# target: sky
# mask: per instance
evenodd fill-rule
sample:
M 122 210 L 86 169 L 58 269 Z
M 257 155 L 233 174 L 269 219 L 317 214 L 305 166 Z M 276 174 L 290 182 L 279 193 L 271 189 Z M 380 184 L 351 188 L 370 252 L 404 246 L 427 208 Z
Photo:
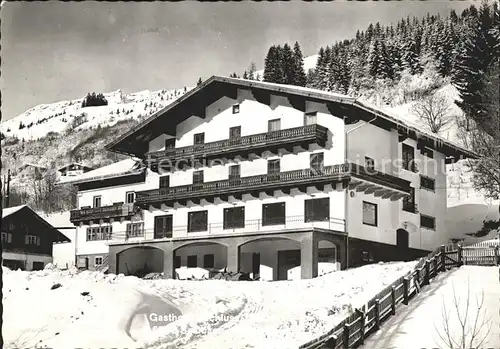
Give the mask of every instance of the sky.
M 371 23 L 388 24 L 408 15 L 423 16 L 428 12 L 446 15 L 452 8 L 459 11 L 469 6 L 472 1 L 439 1 L 335 2 L 236 2 L 204 3 L 192 1 L 180 2 L 58 2 L 8 2 L 3 4 L 1 14 L 1 72 L 2 120 L 9 119 L 39 104 L 82 98 L 89 92 L 104 93 L 121 89 L 124 93 L 195 86 L 198 78 L 206 79 L 213 75 L 228 75 L 233 72 L 240 74 L 254 61 L 258 68 L 263 68 L 265 56 L 270 45 L 299 42 L 305 56 L 316 54 L 319 48 L 353 36 L 358 29 L 363 30 Z

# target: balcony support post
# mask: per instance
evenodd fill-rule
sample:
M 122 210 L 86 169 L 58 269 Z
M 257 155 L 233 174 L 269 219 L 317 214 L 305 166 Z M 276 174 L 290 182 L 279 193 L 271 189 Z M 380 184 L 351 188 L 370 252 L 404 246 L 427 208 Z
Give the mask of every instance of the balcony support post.
M 227 246 L 227 261 L 226 265 L 227 271 L 234 272 L 239 272 L 239 247 L 236 243 L 235 241 L 230 243 Z
M 172 242 L 166 242 L 162 244 L 162 249 L 164 253 L 163 274 L 164 272 L 163 278 L 166 279 L 175 279 L 174 256 L 175 256 L 174 245 Z
M 306 233 L 302 239 L 301 246 L 301 279 L 310 279 L 318 276 L 318 242 L 314 232 Z

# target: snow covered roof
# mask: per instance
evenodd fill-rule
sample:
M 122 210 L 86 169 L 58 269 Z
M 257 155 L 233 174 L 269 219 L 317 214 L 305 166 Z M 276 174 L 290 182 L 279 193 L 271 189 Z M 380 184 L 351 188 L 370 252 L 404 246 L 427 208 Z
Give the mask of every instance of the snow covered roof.
M 79 166 L 83 168 L 84 169 L 92 169 L 92 167 L 86 166 L 80 163 L 74 162 L 75 163 L 70 163 L 58 169 L 58 171 L 62 171 L 72 166 Z
M 453 143 L 442 137 L 428 133 L 400 119 L 359 100 L 349 96 L 298 86 L 287 85 L 251 80 L 213 76 L 164 108 L 143 121 L 107 145 L 106 150 L 142 157 L 147 153 L 147 143 L 164 132 L 167 120 L 171 122 L 171 126 L 183 121 L 192 114 L 205 118 L 205 106 L 214 102 L 224 95 L 236 100 L 237 88 L 251 89 L 257 99 L 268 100 L 270 93 L 292 97 L 291 103 L 296 102 L 299 107 L 306 100 L 326 103 L 336 111 L 331 113 L 341 118 L 347 115 L 352 119 L 372 120 L 376 116 L 373 124 L 388 129 L 396 129 L 403 135 L 425 142 L 426 146 L 441 151 L 447 156 L 458 158 L 462 157 L 477 158 L 476 154 Z
M 21 169 L 28 167 L 32 167 L 45 170 L 47 169 L 46 167 L 39 165 L 30 163 L 26 163 L 22 165 L 18 168 Z
M 134 175 L 143 172 L 143 167 L 139 161 L 134 159 L 126 159 L 121 161 L 102 167 L 96 169 L 82 174 L 77 176 L 67 177 L 63 177 L 59 180 L 58 184 L 76 184 L 95 181 L 100 180 L 111 178 L 120 177 L 128 175 Z
M 26 205 L 19 205 L 19 206 L 4 208 L 2 210 L 2 219 L 8 217 L 6 216 L 12 215 L 12 214 L 17 212 L 23 208 L 28 206 Z
M 20 205 L 15 207 L 3 208 L 2 211 L 2 220 L 14 214 L 24 210 L 30 214 L 44 226 L 46 227 L 51 234 L 53 238 L 52 242 L 70 242 L 67 236 L 62 233 L 45 220 L 28 206 L 26 205 Z

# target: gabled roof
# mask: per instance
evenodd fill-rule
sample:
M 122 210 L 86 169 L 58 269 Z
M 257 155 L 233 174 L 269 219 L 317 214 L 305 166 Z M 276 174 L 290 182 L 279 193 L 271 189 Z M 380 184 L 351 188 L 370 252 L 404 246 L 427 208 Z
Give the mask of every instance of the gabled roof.
M 70 242 L 70 239 L 63 234 L 46 221 L 34 211 L 26 205 L 22 205 L 18 206 L 12 207 L 2 209 L 2 220 L 15 215 L 23 211 L 31 215 L 36 219 L 49 230 L 52 234 L 53 238 L 52 242 Z
M 143 168 L 141 164 L 138 160 L 130 159 L 126 159 L 121 161 L 102 167 L 93 170 L 82 174 L 77 176 L 67 177 L 61 177 L 58 183 L 61 184 L 77 184 L 90 182 L 117 177 L 122 177 L 128 175 L 135 175 L 142 172 Z
M 88 166 L 86 166 L 80 163 L 74 162 L 75 163 L 70 163 L 58 169 L 58 171 L 62 171 L 72 166 L 79 166 L 83 168 L 84 169 L 89 170 L 93 170 L 93 168 Z
M 397 129 L 403 137 L 409 137 L 422 142 L 425 146 L 442 152 L 447 156 L 457 158 L 477 158 L 478 155 L 434 134 L 425 133 L 417 127 L 375 108 L 352 97 L 303 87 L 217 76 L 213 76 L 164 108 L 143 121 L 104 147 L 108 150 L 135 156 L 144 157 L 148 150 L 149 142 L 162 134 L 168 134 L 175 135 L 175 126 L 193 115 L 205 118 L 205 107 L 224 96 L 237 100 L 237 89 L 249 89 L 259 102 L 270 104 L 269 99 L 271 94 L 287 97 L 294 108 L 305 110 L 305 101 L 325 103 L 332 115 L 342 118 L 348 123 L 364 120 L 368 121 L 373 120 L 372 124 L 387 129 Z

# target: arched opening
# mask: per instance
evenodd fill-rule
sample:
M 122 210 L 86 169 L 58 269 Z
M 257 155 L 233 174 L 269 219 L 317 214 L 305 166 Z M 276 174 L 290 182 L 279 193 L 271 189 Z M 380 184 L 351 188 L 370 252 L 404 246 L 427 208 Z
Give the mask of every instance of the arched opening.
M 227 261 L 227 247 L 219 243 L 213 242 L 193 242 L 181 246 L 174 250 L 174 266 L 176 274 L 176 278 L 184 279 L 191 278 L 209 278 L 211 274 L 222 270 L 226 267 Z
M 396 233 L 397 233 L 396 240 L 396 244 L 399 250 L 400 249 L 405 249 L 409 248 L 409 232 L 404 229 L 398 229 Z
M 295 267 L 300 266 L 301 260 L 301 244 L 295 240 L 279 237 L 265 237 L 249 241 L 241 245 L 239 249 L 239 261 L 240 271 L 249 273 L 252 278 L 264 281 L 284 280 L 288 280 L 288 271 Z
M 116 256 L 116 264 L 117 274 L 121 273 L 125 275 L 133 275 L 138 277 L 142 277 L 150 273 L 162 273 L 164 270 L 164 251 L 158 248 L 147 246 L 138 246 L 119 252 Z
M 318 277 L 332 271 L 340 271 L 341 269 L 339 250 L 338 246 L 334 243 L 330 241 L 326 240 L 320 240 L 318 243 Z

